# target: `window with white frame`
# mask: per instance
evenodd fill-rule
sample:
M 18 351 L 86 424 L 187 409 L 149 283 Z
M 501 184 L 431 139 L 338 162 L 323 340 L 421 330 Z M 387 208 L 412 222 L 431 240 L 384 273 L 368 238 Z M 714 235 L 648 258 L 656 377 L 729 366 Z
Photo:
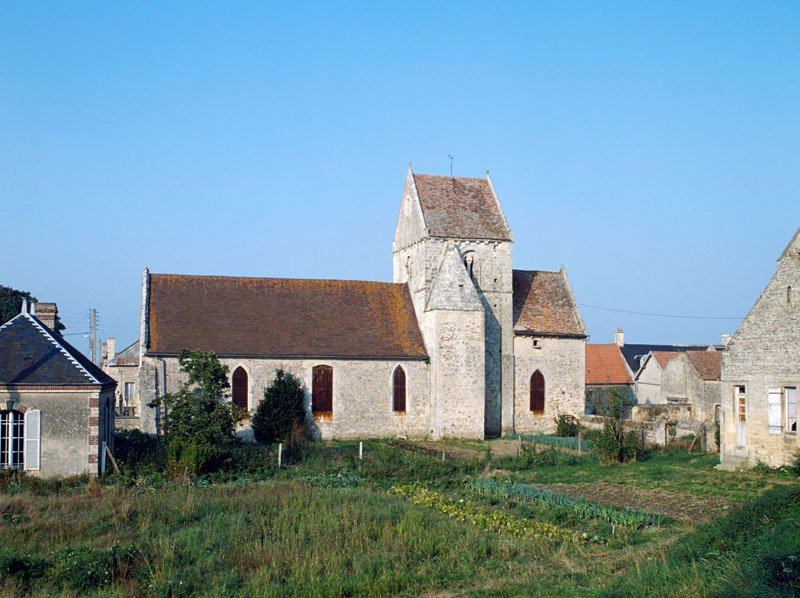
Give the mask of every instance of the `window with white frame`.
M 0 413 L 0 467 L 5 468 L 9 468 L 22 469 L 24 465 L 24 421 L 23 414 L 15 410 L 5 410 Z
M 124 382 L 124 398 L 126 405 L 133 401 L 135 389 L 135 382 Z
M 785 387 L 786 401 L 786 433 L 797 433 L 797 387 Z
M 779 387 L 769 387 L 768 392 L 768 418 L 769 434 L 781 434 L 782 430 L 781 404 L 782 394 L 782 389 Z

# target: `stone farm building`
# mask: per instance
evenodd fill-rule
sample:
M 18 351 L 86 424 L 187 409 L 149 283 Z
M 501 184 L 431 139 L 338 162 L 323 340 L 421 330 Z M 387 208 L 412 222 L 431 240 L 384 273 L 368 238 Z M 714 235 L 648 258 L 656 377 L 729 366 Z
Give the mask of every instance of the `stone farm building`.
M 144 272 L 138 378 L 141 428 L 153 432 L 160 414 L 144 406 L 162 393 L 176 390 L 180 381 L 177 353 L 184 347 L 215 352 L 231 372 L 232 401 L 252 411 L 280 367 L 298 377 L 306 388 L 308 420 L 322 438 L 388 437 L 488 437 L 503 433 L 550 431 L 557 413 L 580 415 L 584 409 L 584 363 L 587 332 L 563 267 L 557 272 L 512 269 L 512 234 L 488 175 L 484 178 L 446 177 L 416 174 L 408 167 L 393 244 L 393 283 L 181 275 Z
M 777 467 L 791 462 L 800 446 L 797 430 L 797 404 L 800 381 L 800 228 L 778 258 L 776 272 L 727 345 L 722 355 L 720 394 L 722 417 L 720 428 L 722 467 L 754 466 L 760 461 L 772 467 Z

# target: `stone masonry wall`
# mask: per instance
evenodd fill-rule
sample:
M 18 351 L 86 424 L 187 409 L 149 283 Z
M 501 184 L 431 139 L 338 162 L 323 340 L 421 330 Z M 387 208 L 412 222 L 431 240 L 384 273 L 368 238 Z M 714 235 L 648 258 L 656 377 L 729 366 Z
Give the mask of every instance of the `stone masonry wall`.
M 433 411 L 433 437 L 485 438 L 485 430 L 484 345 L 484 314 L 479 311 L 464 312 L 448 311 L 426 312 L 426 327 L 430 327 L 436 341 L 431 358 L 431 403 Z
M 788 463 L 800 445 L 797 434 L 786 429 L 786 387 L 800 388 L 800 238 L 797 238 L 777 266 L 775 274 L 727 346 L 722 356 L 722 381 L 720 390 L 722 410 L 721 436 L 723 455 L 745 455 L 751 466 L 761 461 L 771 466 L 778 466 Z M 780 434 L 769 434 L 767 396 L 769 387 L 780 387 L 783 391 L 781 407 L 782 428 Z M 737 406 L 733 388 L 739 384 L 746 387 L 745 440 L 744 447 L 737 447 Z
M 90 419 L 90 401 L 99 402 L 97 391 L 78 390 L 80 391 L 14 391 L 13 395 L 24 411 L 41 410 L 40 437 L 40 470 L 29 471 L 30 475 L 45 478 L 57 476 L 68 476 L 89 473 L 97 474 L 97 459 L 92 466 L 89 461 L 92 455 L 97 456 L 97 443 L 90 445 L 89 425 Z M 9 396 L 8 392 L 0 392 L 0 400 L 4 406 Z
M 327 439 L 334 438 L 404 437 L 415 438 L 429 437 L 431 433 L 431 419 L 428 395 L 428 364 L 420 360 L 373 360 L 230 358 L 221 357 L 220 362 L 228 366 L 231 373 L 240 365 L 247 371 L 249 390 L 248 396 L 249 410 L 253 410 L 274 378 L 276 370 L 280 368 L 299 378 L 303 385 L 306 395 L 307 420 L 317 436 Z M 333 416 L 314 418 L 311 414 L 311 398 L 312 368 L 317 365 L 330 365 L 333 369 Z M 403 415 L 393 412 L 393 375 L 396 366 L 402 366 L 406 374 L 406 411 Z M 176 357 L 165 358 L 166 368 L 167 392 L 175 392 L 183 379 Z M 161 360 L 148 356 L 143 359 L 143 365 L 150 368 L 155 378 L 161 379 Z M 154 422 L 152 415 L 148 421 Z
M 499 435 L 502 430 L 509 431 L 512 426 L 513 408 L 513 308 L 511 256 L 513 243 L 507 242 L 430 238 L 419 241 L 396 252 L 393 257 L 394 282 L 408 282 L 418 320 L 421 321 L 434 278 L 438 275 L 445 247 L 450 242 L 455 242 L 463 260 L 468 260 L 472 267 L 472 279 L 483 305 L 485 338 L 484 356 L 485 378 L 485 426 L 487 435 Z M 423 330 L 423 335 L 428 351 L 436 340 Z
M 516 397 L 515 404 L 515 417 L 516 433 L 552 433 L 555 429 L 554 418 L 560 414 L 567 414 L 579 417 L 584 414 L 585 406 L 585 343 L 583 339 L 517 336 L 515 342 Z M 537 369 L 543 374 L 545 382 L 545 409 L 543 415 L 534 415 L 530 410 L 530 378 Z M 532 343 L 537 340 L 537 349 Z

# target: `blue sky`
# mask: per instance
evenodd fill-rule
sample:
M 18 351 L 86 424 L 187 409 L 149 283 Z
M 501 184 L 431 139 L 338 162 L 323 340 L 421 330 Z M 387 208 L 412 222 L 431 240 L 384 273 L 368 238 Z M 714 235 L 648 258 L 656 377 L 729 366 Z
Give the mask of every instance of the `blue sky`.
M 407 164 L 422 173 L 449 175 L 448 154 L 454 154 L 454 174 L 481 177 L 488 168 L 514 234 L 514 267 L 524 269 L 567 270 L 593 342 L 611 342 L 616 325 L 625 329 L 627 342 L 707 343 L 735 330 L 775 270 L 775 260 L 800 224 L 800 5 L 790 2 L 262 3 L 39 3 L 4 3 L 0 8 L 0 200 L 4 215 L 0 284 L 30 291 L 41 300 L 56 301 L 76 345 L 85 351 L 89 308 L 98 308 L 102 337 L 114 336 L 122 346 L 138 338 L 141 271 L 280 277 L 391 280 L 391 243 Z M 594 306 L 634 312 L 735 319 L 665 318 L 602 310 Z

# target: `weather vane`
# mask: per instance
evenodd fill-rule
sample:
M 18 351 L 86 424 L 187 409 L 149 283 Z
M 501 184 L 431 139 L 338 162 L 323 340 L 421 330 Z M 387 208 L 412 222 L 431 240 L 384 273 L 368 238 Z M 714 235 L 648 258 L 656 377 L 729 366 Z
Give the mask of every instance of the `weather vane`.
M 450 160 L 450 165 L 451 177 L 453 177 L 453 163 L 454 155 L 450 154 L 448 154 L 448 156 Z

